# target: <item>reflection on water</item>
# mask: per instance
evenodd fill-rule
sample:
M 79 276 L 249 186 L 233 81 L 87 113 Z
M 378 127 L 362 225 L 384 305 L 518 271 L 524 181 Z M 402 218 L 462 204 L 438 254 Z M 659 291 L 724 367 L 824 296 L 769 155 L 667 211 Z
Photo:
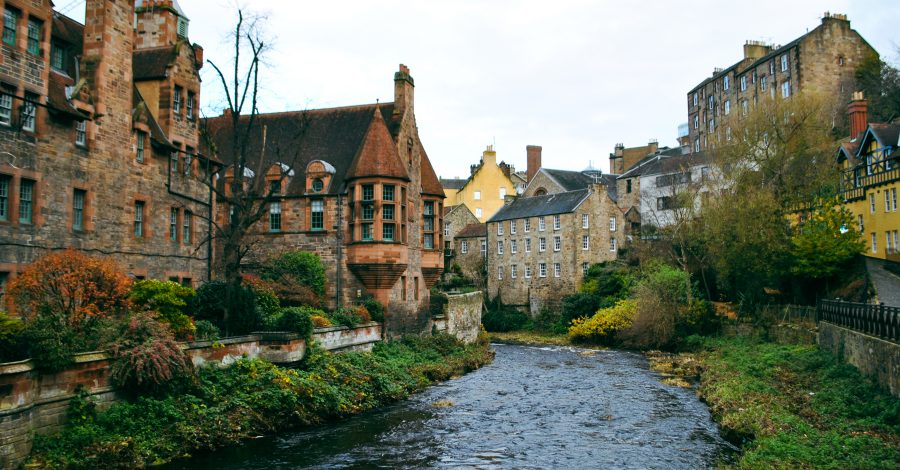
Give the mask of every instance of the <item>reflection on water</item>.
M 333 424 L 254 441 L 233 449 L 226 449 L 175 464 L 170 468 L 199 469 L 249 469 L 492 468 L 708 468 L 734 451 L 720 436 L 708 410 L 691 391 L 659 383 L 657 374 L 649 370 L 642 355 L 620 351 L 602 351 L 592 355 L 581 355 L 573 348 L 494 345 L 498 355 L 491 365 L 458 379 L 431 388 L 402 403 Z

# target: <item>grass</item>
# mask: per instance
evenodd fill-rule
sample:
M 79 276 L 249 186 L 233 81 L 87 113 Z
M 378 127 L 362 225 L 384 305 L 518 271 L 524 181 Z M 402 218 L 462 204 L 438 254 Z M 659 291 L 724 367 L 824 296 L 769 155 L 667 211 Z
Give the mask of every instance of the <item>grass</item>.
M 855 469 L 900 468 L 900 400 L 862 376 L 852 367 L 812 345 L 781 345 L 744 338 L 718 338 L 706 340 L 696 357 L 702 370 L 699 391 L 729 439 L 742 446 L 743 452 L 735 464 L 735 468 L 792 468 Z
M 518 330 L 507 332 L 489 332 L 489 338 L 491 342 L 522 345 L 549 345 L 568 346 L 573 344 L 569 340 L 567 335 L 537 330 Z
M 67 426 L 60 435 L 48 437 L 36 436 L 30 463 L 42 468 L 139 468 L 163 463 L 195 453 L 237 444 L 242 440 L 301 426 L 318 424 L 368 410 L 406 397 L 433 383 L 460 375 L 491 362 L 494 356 L 484 334 L 473 345 L 464 345 L 448 335 L 439 335 L 429 338 L 409 338 L 376 345 L 372 353 L 352 352 L 334 355 L 316 347 L 310 347 L 304 360 L 297 369 L 282 368 L 260 360 L 241 359 L 227 368 L 206 367 L 199 370 L 197 383 L 187 391 L 162 398 L 145 397 L 117 403 L 100 413 L 89 399 L 80 396 L 71 401 Z

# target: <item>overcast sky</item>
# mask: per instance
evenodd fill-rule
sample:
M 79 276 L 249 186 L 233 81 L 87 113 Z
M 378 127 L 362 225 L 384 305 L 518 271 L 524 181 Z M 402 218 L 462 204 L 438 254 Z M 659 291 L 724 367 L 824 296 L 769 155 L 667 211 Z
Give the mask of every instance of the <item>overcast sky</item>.
M 401 62 L 409 66 L 416 83 L 416 116 L 420 137 L 440 177 L 466 176 L 470 164 L 477 162 L 486 145 L 494 144 L 499 158 L 525 169 L 525 145 L 542 145 L 544 167 L 583 169 L 589 161 L 606 172 L 609 154 L 618 141 L 630 146 L 644 145 L 653 137 L 663 145 L 676 146 L 677 125 L 687 122 L 685 93 L 719 67 L 726 67 L 740 60 L 745 39 L 785 44 L 818 25 L 825 10 L 848 14 L 852 26 L 888 60 L 898 62 L 900 1 L 791 0 L 739 2 L 703 1 L 474 1 L 340 1 L 254 0 L 241 3 L 268 16 L 268 28 L 276 40 L 265 71 L 263 112 L 333 107 L 393 100 L 393 74 Z M 203 45 L 207 59 L 227 63 L 231 53 L 226 36 L 235 21 L 235 0 L 178 0 L 190 20 L 190 41 Z M 208 65 L 203 70 L 203 105 L 208 116 L 221 111 L 219 88 Z M 67 14 L 81 21 L 84 3 Z

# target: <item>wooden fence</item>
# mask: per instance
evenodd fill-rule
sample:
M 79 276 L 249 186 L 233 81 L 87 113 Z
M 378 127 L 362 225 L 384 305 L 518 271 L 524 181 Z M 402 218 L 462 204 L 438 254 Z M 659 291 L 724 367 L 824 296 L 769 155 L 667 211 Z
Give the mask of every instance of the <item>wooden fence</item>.
M 834 300 L 821 300 L 818 305 L 816 314 L 818 321 L 824 321 L 866 334 L 894 342 L 900 342 L 900 307 L 893 307 L 882 304 L 873 304 L 857 303 Z

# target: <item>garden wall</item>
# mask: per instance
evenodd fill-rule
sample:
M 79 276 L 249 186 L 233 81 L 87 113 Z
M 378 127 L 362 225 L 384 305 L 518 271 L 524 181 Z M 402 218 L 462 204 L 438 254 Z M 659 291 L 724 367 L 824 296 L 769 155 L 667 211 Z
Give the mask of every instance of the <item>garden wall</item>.
M 472 293 L 447 295 L 448 302 L 444 307 L 443 329 L 436 320 L 437 330 L 444 331 L 466 343 L 472 343 L 476 340 L 481 329 L 481 318 L 483 303 L 483 294 L 480 290 Z
M 895 396 L 900 396 L 900 345 L 838 326 L 822 320 L 819 324 L 818 343 L 820 348 L 837 356 L 846 362 L 854 366 L 863 374 L 876 379 L 879 384 L 887 389 Z
M 33 433 L 47 434 L 59 431 L 67 418 L 68 401 L 82 385 L 99 405 L 107 406 L 118 399 L 109 381 L 110 359 L 103 352 L 90 352 L 76 355 L 74 365 L 64 371 L 53 374 L 40 374 L 30 360 L 0 364 L 0 465 L 4 469 L 17 467 L 30 453 Z M 295 334 L 276 332 L 261 332 L 250 335 L 211 341 L 184 343 L 183 347 L 195 365 L 216 364 L 225 367 L 241 357 L 258 358 L 281 364 L 295 363 L 304 357 L 307 342 Z M 381 339 L 382 326 L 373 322 L 352 328 L 342 327 L 317 328 L 311 338 L 330 351 L 369 350 Z

